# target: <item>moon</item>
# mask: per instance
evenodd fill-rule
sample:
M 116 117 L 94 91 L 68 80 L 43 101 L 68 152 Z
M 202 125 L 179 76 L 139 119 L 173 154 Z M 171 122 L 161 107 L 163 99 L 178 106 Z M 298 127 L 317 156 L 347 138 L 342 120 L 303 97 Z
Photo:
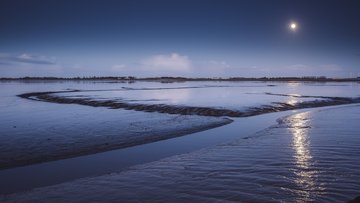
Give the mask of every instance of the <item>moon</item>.
M 289 26 L 291 30 L 295 31 L 297 27 L 297 24 L 293 22 L 294 23 L 290 23 L 290 26 Z

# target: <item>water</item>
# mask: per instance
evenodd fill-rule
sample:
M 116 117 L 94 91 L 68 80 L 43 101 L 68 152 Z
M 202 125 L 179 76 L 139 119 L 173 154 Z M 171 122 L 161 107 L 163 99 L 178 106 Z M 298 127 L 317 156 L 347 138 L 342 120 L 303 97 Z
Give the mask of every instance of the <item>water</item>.
M 42 188 L 26 193 L 18 194 L 7 197 L 10 201 L 20 202 L 27 200 L 42 202 L 49 200 L 57 202 L 72 201 L 86 202 L 91 201 L 112 201 L 123 200 L 129 202 L 149 201 L 164 202 L 256 202 L 345 202 L 359 195 L 360 161 L 358 156 L 360 147 L 359 129 L 345 119 L 350 119 L 356 122 L 360 122 L 360 106 L 355 105 L 338 108 L 330 108 L 320 111 L 314 110 L 295 114 L 279 121 L 279 123 L 257 133 L 252 136 L 194 152 L 171 157 L 158 161 L 134 167 L 123 172 L 92 178 L 88 178 L 53 186 Z
M 311 165 L 300 164 L 307 161 L 313 163 L 324 161 L 329 164 L 318 166 L 320 171 L 329 166 L 335 167 L 333 172 L 347 170 L 352 178 L 358 178 L 359 161 L 352 154 L 358 154 L 357 138 L 353 135 L 360 134 L 356 122 L 356 116 L 344 124 L 328 119 L 321 131 L 312 131 L 306 139 L 302 136 L 289 140 L 281 138 L 273 134 L 297 134 L 291 131 L 272 133 L 284 126 L 272 129 L 269 137 L 256 133 L 274 123 L 277 118 L 292 112 L 286 114 L 235 119 L 234 123 L 226 126 L 182 137 L 130 148 L 58 161 L 12 169 L 0 170 L 0 176 L 9 177 L 2 186 L 33 174 L 45 174 L 27 178 L 27 182 L 36 182 L 22 187 L 15 186 L 8 191 L 19 191 L 34 187 L 50 185 L 82 177 L 96 176 L 111 172 L 118 172 L 137 164 L 142 164 L 178 154 L 190 152 L 240 138 L 248 137 L 239 148 L 237 143 L 210 148 L 215 154 L 210 156 L 199 152 L 183 155 L 187 157 L 196 157 L 201 154 L 200 159 L 181 158 L 179 164 L 172 158 L 166 159 L 169 166 L 162 166 L 162 161 L 149 166 L 155 170 L 140 170 L 139 174 L 131 170 L 120 174 L 121 179 L 125 180 L 122 186 L 131 195 L 131 190 L 153 180 L 146 176 L 159 176 L 159 173 L 169 173 L 174 177 L 182 177 L 182 172 L 177 170 L 180 165 L 196 165 L 199 169 L 188 174 L 183 181 L 173 178 L 162 177 L 161 181 L 155 181 L 149 190 L 141 189 L 139 198 L 148 198 L 171 201 L 175 194 L 180 195 L 174 200 L 191 199 L 200 201 L 229 199 L 247 201 L 282 199 L 276 194 L 284 194 L 283 198 L 289 200 L 309 201 L 313 200 L 344 200 L 353 198 L 356 183 L 349 181 L 348 177 L 337 177 L 337 181 L 343 181 L 340 188 L 333 185 L 329 188 L 335 195 L 327 199 L 320 181 L 320 186 L 301 185 L 301 182 L 312 183 L 304 177 L 315 177 L 318 170 L 308 172 Z M 99 100 L 104 99 L 124 100 L 131 103 L 161 104 L 211 107 L 233 109 L 242 109 L 277 102 L 294 103 L 319 99 L 313 98 L 293 97 L 297 95 L 335 97 L 359 97 L 359 83 L 285 83 L 243 82 L 193 82 L 165 84 L 152 82 L 120 83 L 99 82 L 68 82 L 34 83 L 12 82 L 1 83 L 0 119 L 1 125 L 0 133 L 1 149 L 20 149 L 35 140 L 40 140 L 45 151 L 49 146 L 48 136 L 57 136 L 62 140 L 81 135 L 83 143 L 95 136 L 115 137 L 126 121 L 142 118 L 140 127 L 149 127 L 145 124 L 152 118 L 166 120 L 174 118 L 167 114 L 137 112 L 117 109 L 97 108 L 79 105 L 56 104 L 24 99 L 14 96 L 21 93 L 45 91 L 57 91 L 70 89 L 102 91 L 87 91 L 62 94 L 68 97 L 86 97 Z M 220 176 L 215 180 L 205 178 L 191 188 L 182 184 L 187 181 L 191 183 L 198 180 L 196 173 L 208 175 L 209 171 L 219 171 L 213 174 L 235 170 L 225 164 L 238 168 L 246 166 L 244 171 L 236 171 L 236 176 L 225 173 L 225 177 Z M 335 142 L 329 144 L 324 136 L 320 136 L 319 142 L 307 141 L 317 135 L 323 135 L 327 126 L 338 127 Z M 326 158 L 326 153 L 319 153 L 316 157 L 310 152 L 318 150 L 328 152 L 331 147 L 338 160 L 347 160 L 343 167 L 336 169 L 334 160 Z M 219 121 L 215 119 L 189 116 L 190 122 L 206 124 Z M 335 115 L 330 113 L 325 118 L 345 118 L 349 112 L 339 110 Z M 307 190 L 317 190 L 316 195 L 307 197 L 307 192 L 301 192 L 303 186 Z M 147 191 L 152 191 L 156 194 L 169 193 L 164 197 L 154 196 L 150 198 Z M 236 193 L 231 186 L 250 189 Z M 233 179 L 237 182 L 252 181 L 248 185 L 234 184 Z M 316 117 L 316 112 L 311 114 L 314 122 L 323 119 Z M 171 185 L 166 191 L 162 191 L 163 183 Z M 147 131 L 138 131 L 139 126 L 134 126 L 133 130 L 141 134 Z M 323 176 L 324 180 L 329 182 L 333 176 Z M 275 177 L 282 179 L 279 183 L 270 178 Z M 287 94 L 284 96 L 272 95 L 264 93 Z M 80 194 L 86 193 L 86 189 L 80 189 Z M 201 190 L 200 185 L 210 185 Z M 124 193 L 119 193 L 119 197 L 124 198 Z M 214 192 L 214 188 L 220 188 L 219 192 Z M 312 127 L 298 128 L 312 130 Z M 112 177 L 108 183 L 113 186 Z M 180 184 L 174 186 L 173 181 Z M 297 151 L 295 145 L 300 145 Z M 351 151 L 346 151 L 348 145 Z M 62 168 L 67 172 L 61 173 Z M 306 151 L 305 147 L 312 150 Z
M 295 112 L 285 112 L 268 114 L 244 119 L 242 118 L 236 119 L 240 122 L 232 123 L 220 128 L 216 128 L 209 130 L 171 139 L 136 146 L 128 148 L 115 150 L 89 155 L 32 165 L 2 170 L 0 170 L 0 179 L 2 180 L 0 186 L 0 191 L 5 194 L 28 190 L 37 187 L 52 185 L 81 178 L 97 176 L 109 173 L 122 171 L 132 166 L 150 162 L 178 154 L 187 153 L 203 148 L 211 146 L 241 137 L 249 136 L 256 132 L 261 128 L 275 124 L 276 118 L 283 115 L 288 115 Z

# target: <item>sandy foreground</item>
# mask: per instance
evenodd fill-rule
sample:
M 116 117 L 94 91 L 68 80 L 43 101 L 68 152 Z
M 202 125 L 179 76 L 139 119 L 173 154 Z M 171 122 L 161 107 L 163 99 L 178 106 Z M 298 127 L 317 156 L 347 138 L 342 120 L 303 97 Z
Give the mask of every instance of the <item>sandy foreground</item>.
M 2 201 L 7 202 L 139 202 L 147 201 L 156 202 L 182 202 L 186 201 L 205 202 L 223 201 L 228 202 L 238 201 L 249 202 L 264 201 L 277 202 L 281 201 L 290 202 L 343 202 L 352 199 L 358 195 L 360 172 L 360 160 L 358 156 L 360 147 L 359 128 L 355 125 L 360 122 L 360 107 L 352 105 L 327 109 L 319 111 L 312 111 L 295 114 L 278 120 L 278 124 L 270 127 L 251 136 L 239 140 L 189 153 L 171 157 L 154 162 L 134 167 L 122 172 L 91 178 L 87 178 L 52 186 L 36 189 L 26 192 L 4 196 Z
M 32 119 L 22 122 L 13 122 L 6 125 L 7 129 L 3 128 L 3 132 L 0 137 L 0 168 L 7 168 L 61 159 L 116 149 L 128 147 L 184 135 L 216 127 L 230 123 L 232 120 L 226 118 L 197 116 L 175 115 L 155 113 L 151 113 L 122 110 L 98 109 L 94 110 L 93 107 L 65 107 L 61 106 L 63 112 L 54 114 L 47 118 L 39 117 L 43 114 L 35 115 L 29 115 Z M 92 108 L 91 111 L 86 108 Z M 54 109 L 57 109 L 55 104 Z

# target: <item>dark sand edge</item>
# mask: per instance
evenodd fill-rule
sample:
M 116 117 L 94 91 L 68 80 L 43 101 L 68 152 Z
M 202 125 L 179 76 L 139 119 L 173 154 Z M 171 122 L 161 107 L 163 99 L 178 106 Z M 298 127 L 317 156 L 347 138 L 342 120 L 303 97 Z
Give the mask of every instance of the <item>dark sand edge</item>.
M 22 98 L 54 103 L 65 104 L 76 104 L 97 107 L 106 107 L 114 109 L 122 109 L 139 111 L 165 113 L 170 114 L 191 115 L 208 116 L 219 117 L 223 116 L 234 117 L 246 117 L 275 112 L 300 109 L 309 108 L 331 106 L 347 104 L 360 103 L 360 98 L 334 97 L 310 96 L 297 96 L 295 97 L 311 98 L 315 98 L 315 100 L 302 102 L 291 104 L 278 102 L 274 102 L 270 105 L 265 105 L 257 107 L 251 107 L 245 111 L 241 111 L 228 109 L 205 107 L 184 106 L 163 104 L 138 104 L 112 100 L 105 100 L 99 101 L 86 98 L 71 98 L 54 95 L 56 93 L 79 92 L 84 92 L 81 90 L 72 90 L 68 91 L 40 92 L 27 93 L 18 95 L 16 95 Z M 292 95 L 280 94 L 264 93 L 267 94 L 282 96 L 294 96 Z

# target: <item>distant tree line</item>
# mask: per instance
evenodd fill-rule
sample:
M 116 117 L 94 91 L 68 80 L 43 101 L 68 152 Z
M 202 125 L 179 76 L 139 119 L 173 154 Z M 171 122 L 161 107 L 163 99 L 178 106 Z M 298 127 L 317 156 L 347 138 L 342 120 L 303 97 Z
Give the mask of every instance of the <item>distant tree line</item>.
M 139 78 L 132 76 L 92 76 L 90 77 L 30 77 L 8 78 L 0 78 L 0 80 L 96 80 L 129 81 L 151 81 L 170 82 L 193 81 L 332 81 L 336 82 L 347 81 L 355 81 L 360 82 L 360 77 L 354 78 L 328 78 L 324 76 L 314 76 L 292 77 L 231 77 L 227 78 L 217 77 L 201 77 L 197 78 L 177 77 L 172 77 L 168 76 L 164 77 L 145 77 Z

